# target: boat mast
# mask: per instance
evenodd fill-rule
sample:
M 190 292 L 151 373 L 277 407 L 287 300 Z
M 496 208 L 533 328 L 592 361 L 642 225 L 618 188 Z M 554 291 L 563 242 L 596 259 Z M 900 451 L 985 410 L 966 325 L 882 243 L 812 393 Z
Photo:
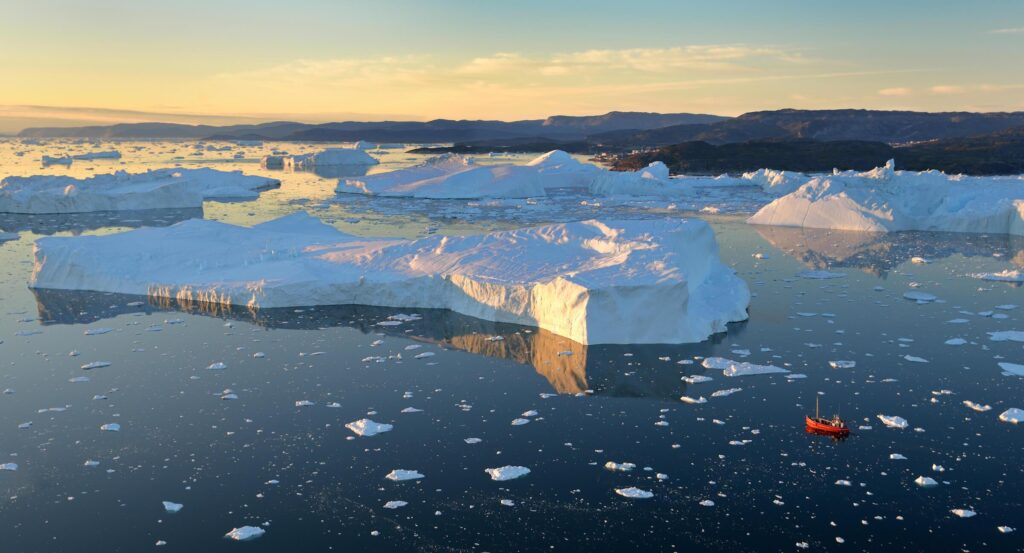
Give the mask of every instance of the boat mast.
M 816 419 L 820 418 L 819 409 L 819 401 L 820 397 L 816 395 Z

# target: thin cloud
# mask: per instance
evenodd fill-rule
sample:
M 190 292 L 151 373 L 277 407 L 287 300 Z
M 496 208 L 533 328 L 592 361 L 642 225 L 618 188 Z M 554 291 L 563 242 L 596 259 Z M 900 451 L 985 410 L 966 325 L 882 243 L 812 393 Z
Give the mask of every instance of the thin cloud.
M 1024 27 L 1015 27 L 1013 28 L 1006 28 L 996 29 L 989 31 L 989 34 L 1024 34 Z
M 908 96 L 912 94 L 912 89 L 905 87 L 893 87 L 891 88 L 885 88 L 878 91 L 878 94 L 882 96 Z

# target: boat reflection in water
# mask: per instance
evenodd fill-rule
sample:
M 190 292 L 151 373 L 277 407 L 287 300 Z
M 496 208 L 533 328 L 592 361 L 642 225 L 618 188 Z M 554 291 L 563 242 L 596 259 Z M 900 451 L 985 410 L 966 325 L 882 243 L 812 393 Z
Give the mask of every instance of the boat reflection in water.
M 757 232 L 769 243 L 813 269 L 844 268 L 858 269 L 877 276 L 886 276 L 891 270 L 915 257 L 936 260 L 956 255 L 1004 260 L 1017 267 L 1024 267 L 1024 237 L 1008 235 L 932 232 L 905 232 L 889 233 L 846 231 L 753 225 Z
M 620 397 L 644 397 L 678 401 L 678 397 L 685 394 L 686 386 L 680 379 L 684 374 L 702 374 L 705 370 L 697 363 L 681 365 L 676 361 L 714 354 L 712 349 L 728 335 L 719 334 L 700 344 L 665 345 L 584 345 L 542 329 L 487 321 L 440 309 L 416 309 L 363 306 L 323 306 L 304 308 L 254 309 L 214 303 L 91 292 L 52 290 L 34 290 L 41 324 L 88 324 L 125 314 L 173 311 L 252 323 L 268 329 L 320 330 L 335 327 L 352 328 L 364 333 L 389 335 L 531 366 L 560 394 L 593 394 Z M 405 321 L 399 326 L 382 326 L 377 324 L 398 313 L 421 315 L 418 319 Z M 744 329 L 745 323 L 730 324 L 729 339 L 736 340 Z

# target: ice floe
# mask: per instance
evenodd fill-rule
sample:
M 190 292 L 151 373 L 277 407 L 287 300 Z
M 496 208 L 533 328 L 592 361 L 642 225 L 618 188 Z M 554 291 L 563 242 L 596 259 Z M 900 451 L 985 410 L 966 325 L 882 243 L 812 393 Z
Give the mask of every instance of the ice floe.
M 1016 424 L 1024 422 L 1024 410 L 1017 408 L 1009 408 L 998 416 L 1000 421 Z
M 937 171 L 915 172 L 897 171 L 891 159 L 885 166 L 861 173 L 846 172 L 814 177 L 791 193 L 773 201 L 747 220 L 752 224 L 882 232 L 920 230 L 1024 235 L 1024 181 L 1019 177 L 985 177 L 951 176 Z
M 264 535 L 266 531 L 259 527 L 249 526 L 241 526 L 243 527 L 234 528 L 225 535 L 226 538 L 237 541 L 248 541 L 256 539 Z
M 537 326 L 584 344 L 619 343 L 695 343 L 726 329 L 726 322 L 744 320 L 750 296 L 746 283 L 718 259 L 718 248 L 711 227 L 703 221 L 679 219 L 567 223 L 463 237 L 433 236 L 417 240 L 359 238 L 341 232 L 301 212 L 250 228 L 203 220 L 190 220 L 169 227 L 140 229 L 106 236 L 49 237 L 36 241 L 36 261 L 31 283 L 34 288 L 89 290 L 258 307 L 358 304 L 400 307 L 445 308 L 482 319 Z M 159 256 L 154 253 L 153 244 L 160 244 Z
M 788 373 L 788 370 L 772 365 L 759 365 L 747 362 L 740 362 L 718 357 L 710 357 L 703 360 L 702 364 L 705 368 L 722 370 L 723 376 L 730 377 L 783 373 Z
M 384 423 L 378 423 L 366 418 L 348 423 L 344 426 L 357 435 L 363 437 L 368 437 L 393 430 L 393 425 Z
M 902 417 L 896 416 L 891 416 L 879 414 L 877 417 L 884 425 L 891 428 L 904 429 L 908 427 L 908 421 Z
M 84 212 L 182 208 L 201 208 L 206 199 L 256 199 L 261 191 L 280 186 L 280 181 L 265 177 L 245 175 L 240 171 L 227 172 L 206 168 L 184 169 L 155 169 L 144 173 L 129 174 L 124 171 L 81 179 L 65 176 L 8 177 L 0 181 L 0 213 L 80 213 Z
M 519 478 L 525 476 L 531 472 L 528 468 L 521 466 L 507 466 L 485 469 L 485 472 L 495 481 L 505 481 Z
M 653 497 L 655 495 L 650 491 L 641 489 L 634 487 L 628 487 L 626 488 L 616 488 L 615 493 L 621 496 L 632 499 L 648 499 Z
M 388 473 L 385 478 L 394 481 L 403 481 L 421 479 L 425 477 L 424 475 L 414 470 L 396 469 Z

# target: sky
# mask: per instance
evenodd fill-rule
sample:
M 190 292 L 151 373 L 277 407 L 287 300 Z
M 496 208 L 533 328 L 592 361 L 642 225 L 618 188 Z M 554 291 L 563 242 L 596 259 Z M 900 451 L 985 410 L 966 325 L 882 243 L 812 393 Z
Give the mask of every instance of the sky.
M 993 111 L 1024 110 L 1024 0 L 751 1 L 391 0 L 352 2 L 345 0 L 0 0 L 0 133 L 13 133 L 24 127 L 151 121 L 217 124 L 289 119 L 307 121 L 457 118 L 508 120 L 605 113 L 610 110 L 739 114 L 750 111 L 786 108 L 846 108 Z

